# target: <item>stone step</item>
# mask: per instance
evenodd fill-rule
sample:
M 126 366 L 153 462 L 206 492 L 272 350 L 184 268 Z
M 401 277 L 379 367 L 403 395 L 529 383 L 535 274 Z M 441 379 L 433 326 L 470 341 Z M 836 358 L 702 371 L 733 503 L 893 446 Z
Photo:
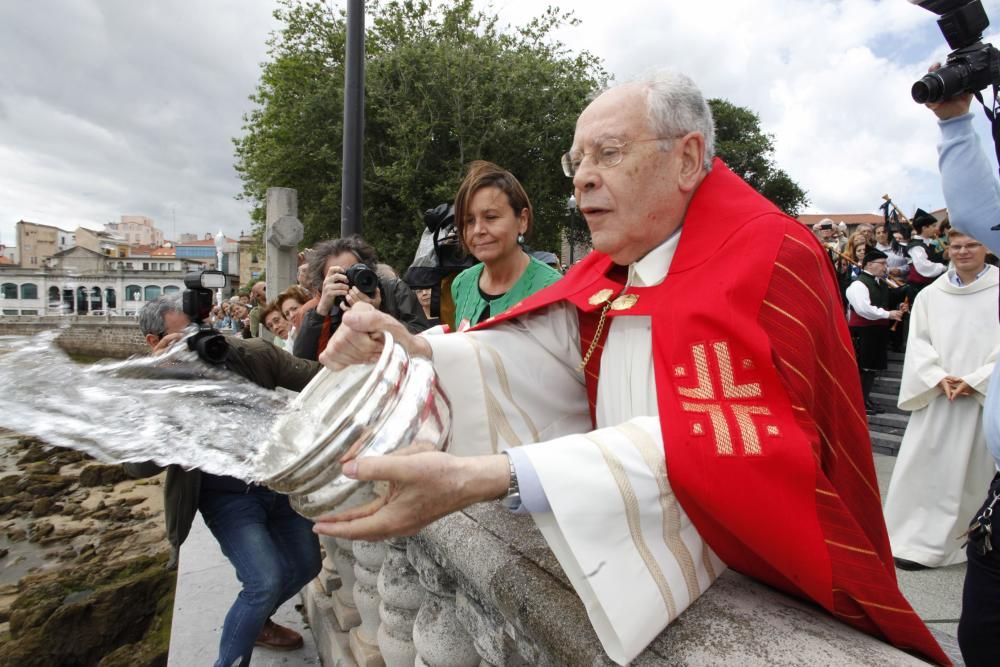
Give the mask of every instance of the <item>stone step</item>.
M 867 416 L 870 429 L 874 431 L 889 432 L 896 430 L 905 430 L 909 416 L 908 414 L 890 412 L 886 412 L 881 414 Z
M 901 435 L 871 432 L 872 449 L 876 453 L 892 456 L 897 456 L 902 439 Z
M 874 391 L 870 394 L 870 398 L 874 401 L 888 413 L 899 414 L 909 414 L 909 413 L 899 409 L 897 406 L 898 395 L 895 393 L 887 393 Z
M 879 376 L 874 384 L 875 387 L 881 387 L 886 389 L 886 393 L 890 393 L 894 392 L 898 394 L 901 383 L 901 378 L 897 377 L 881 375 Z

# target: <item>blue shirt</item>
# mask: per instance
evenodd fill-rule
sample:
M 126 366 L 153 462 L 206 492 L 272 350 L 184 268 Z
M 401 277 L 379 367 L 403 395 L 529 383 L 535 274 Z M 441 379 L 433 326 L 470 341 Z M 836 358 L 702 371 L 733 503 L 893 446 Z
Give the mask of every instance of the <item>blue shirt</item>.
M 973 115 L 969 114 L 939 122 L 942 140 L 938 147 L 942 186 L 951 224 L 981 242 L 994 254 L 1000 255 L 1000 232 L 991 228 L 1000 223 L 1000 184 L 996 167 L 984 151 L 972 125 Z M 996 364 L 984 402 L 984 428 L 989 450 L 1000 468 L 1000 364 Z

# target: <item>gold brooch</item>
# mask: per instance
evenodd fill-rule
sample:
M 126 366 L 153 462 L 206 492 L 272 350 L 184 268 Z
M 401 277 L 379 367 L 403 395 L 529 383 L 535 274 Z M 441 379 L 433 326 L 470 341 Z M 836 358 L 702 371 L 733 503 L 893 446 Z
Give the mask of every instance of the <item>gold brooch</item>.
M 616 311 L 627 310 L 633 307 L 639 299 L 639 296 L 635 294 L 624 294 L 615 299 L 611 304 L 611 308 Z
M 613 290 L 606 288 L 595 293 L 588 299 L 588 303 L 593 306 L 596 306 L 605 303 L 613 295 Z

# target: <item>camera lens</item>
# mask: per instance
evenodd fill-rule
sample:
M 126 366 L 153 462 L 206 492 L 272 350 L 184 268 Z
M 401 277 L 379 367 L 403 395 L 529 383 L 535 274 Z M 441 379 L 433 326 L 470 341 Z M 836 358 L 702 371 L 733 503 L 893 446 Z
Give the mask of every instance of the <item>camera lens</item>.
M 914 101 L 921 104 L 939 102 L 943 97 L 944 84 L 940 77 L 934 72 L 923 77 L 918 81 L 914 83 L 911 89 L 911 96 Z

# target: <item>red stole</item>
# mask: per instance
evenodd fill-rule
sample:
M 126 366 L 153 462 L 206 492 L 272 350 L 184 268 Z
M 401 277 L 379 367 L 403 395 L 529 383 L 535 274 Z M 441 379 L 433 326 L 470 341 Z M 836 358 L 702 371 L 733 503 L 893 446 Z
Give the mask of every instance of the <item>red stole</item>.
M 947 665 L 947 658 L 898 589 L 882 512 L 853 353 L 839 304 L 833 272 L 818 242 L 802 225 L 784 215 L 717 160 L 689 205 L 678 248 L 666 279 L 659 286 L 628 289 L 639 299 L 629 310 L 608 310 L 603 336 L 585 370 L 593 415 L 600 355 L 611 317 L 635 315 L 651 316 L 657 396 L 671 487 L 703 537 L 729 567 L 791 593 L 809 598 L 849 624 Z M 613 262 L 596 251 L 570 270 L 564 279 L 481 325 L 485 327 L 565 299 L 579 308 L 582 356 L 587 352 L 603 308 L 602 289 L 618 296 L 624 286 L 608 276 Z

